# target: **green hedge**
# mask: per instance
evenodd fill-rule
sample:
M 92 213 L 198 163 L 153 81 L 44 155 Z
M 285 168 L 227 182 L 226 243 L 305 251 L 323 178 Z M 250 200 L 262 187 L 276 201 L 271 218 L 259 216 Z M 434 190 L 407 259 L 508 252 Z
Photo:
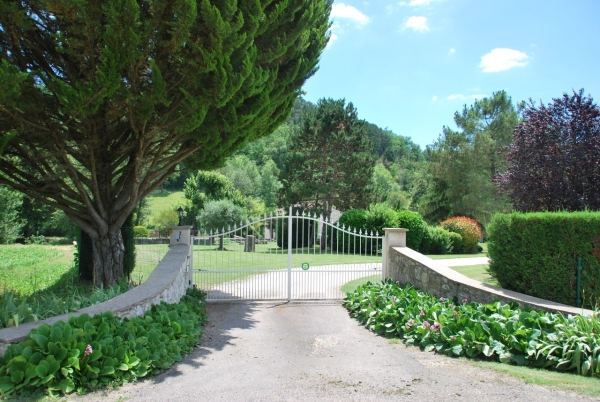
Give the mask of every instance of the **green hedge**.
M 359 249 L 364 251 L 364 239 L 361 245 L 356 243 L 360 237 L 341 232 L 334 228 L 329 230 L 331 234 L 328 238 L 329 247 L 332 251 L 341 252 L 354 252 L 355 248 L 357 253 Z M 340 229 L 344 228 L 348 231 L 352 231 L 356 230 L 357 234 L 360 230 L 365 231 L 366 223 L 367 211 L 363 209 L 352 209 L 343 213 L 340 217 L 337 225 Z
M 426 226 L 418 251 L 424 254 L 435 254 L 439 255 L 450 254 L 453 248 L 453 234 L 455 239 L 458 235 L 458 242 L 462 241 L 462 238 L 458 234 L 450 232 L 440 227 Z
M 199 340 L 202 333 L 200 325 L 207 320 L 203 302 L 205 294 L 197 290 L 189 290 L 179 303 L 154 305 L 145 316 L 126 319 L 115 317 L 110 311 L 90 317 L 86 314 L 69 318 L 68 323 L 59 321 L 51 326 L 43 325 L 31 331 L 27 340 L 9 347 L 4 356 L 0 357 L 0 395 L 5 397 L 17 394 L 27 394 L 42 390 L 51 394 L 76 392 L 80 393 L 110 385 L 133 381 L 151 374 L 156 374 L 182 359 L 182 353 L 189 353 Z
M 528 213 L 495 214 L 489 227 L 488 253 L 491 259 L 490 272 L 503 288 L 569 305 L 576 305 L 576 271 L 577 257 L 581 257 L 583 266 L 581 284 L 585 296 L 583 302 L 585 307 L 591 308 L 600 294 L 600 212 L 540 212 Z
M 397 213 L 398 219 L 398 227 L 408 229 L 406 236 L 406 246 L 414 250 L 418 250 L 424 235 L 426 228 L 426 224 L 422 217 L 419 213 L 406 210 L 401 210 Z

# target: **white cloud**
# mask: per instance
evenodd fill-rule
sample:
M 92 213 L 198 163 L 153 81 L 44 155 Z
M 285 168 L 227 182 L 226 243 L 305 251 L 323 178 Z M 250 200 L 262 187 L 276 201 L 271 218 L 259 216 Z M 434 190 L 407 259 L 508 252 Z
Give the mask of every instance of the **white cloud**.
M 450 48 L 449 52 L 450 54 L 454 54 L 456 51 L 456 49 L 454 48 Z
M 430 4 L 431 0 L 411 0 L 408 4 L 408 6 L 425 6 Z
M 525 53 L 509 48 L 495 48 L 490 52 L 482 56 L 480 66 L 484 72 L 498 72 L 507 70 L 514 67 L 522 67 L 526 65 L 529 58 Z
M 334 34 L 336 33 L 331 33 L 330 40 L 329 39 L 328 45 L 331 45 L 334 41 L 338 39 L 338 35 Z
M 409 17 L 405 24 L 405 28 L 410 28 L 415 30 L 416 31 L 427 31 L 430 29 L 427 25 L 427 18 L 422 16 L 413 16 Z
M 480 99 L 485 97 L 487 95 L 477 94 L 470 95 L 458 94 L 452 94 L 447 97 L 448 100 L 464 100 L 462 101 Z
M 331 13 L 331 17 L 335 17 L 339 18 L 352 20 L 356 22 L 361 25 L 367 24 L 370 20 L 370 18 L 354 7 L 343 3 L 338 3 L 333 5 Z
M 418 6 L 426 6 L 430 4 L 432 0 L 412 0 L 408 2 L 404 1 L 398 3 L 398 5 L 403 6 L 409 6 L 413 7 Z
M 438 97 L 439 96 L 435 95 L 432 97 L 432 101 L 435 102 L 437 101 Z

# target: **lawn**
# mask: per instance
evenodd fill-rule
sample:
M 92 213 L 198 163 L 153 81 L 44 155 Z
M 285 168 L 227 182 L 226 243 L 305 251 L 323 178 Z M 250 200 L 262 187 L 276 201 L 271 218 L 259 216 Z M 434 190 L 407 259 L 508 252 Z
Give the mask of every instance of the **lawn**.
M 75 247 L 71 245 L 62 246 L 28 245 L 14 244 L 16 245 L 0 245 L 0 282 L 2 286 L 0 293 L 7 291 L 24 296 L 28 296 L 36 292 L 48 289 L 53 287 L 58 289 L 63 285 L 76 279 L 76 273 L 72 271 Z
M 256 252 L 244 252 L 244 245 L 227 239 L 224 245 L 225 250 L 218 250 L 218 245 L 195 245 L 194 250 L 194 270 L 200 270 L 200 272 L 194 272 L 194 282 L 203 287 L 239 279 L 243 279 L 249 276 L 267 271 L 288 269 L 288 250 L 277 247 L 276 243 L 256 244 Z M 313 248 L 301 248 L 292 250 L 291 260 L 293 268 L 298 268 L 305 264 L 309 267 L 334 265 L 369 264 L 381 262 L 381 255 L 351 255 L 328 251 L 321 252 L 317 246 Z
M 163 191 L 157 191 L 150 194 L 146 197 L 148 203 L 150 214 L 150 218 L 157 216 L 159 212 L 163 210 L 168 209 L 176 210 L 179 206 L 183 206 L 185 202 L 184 192 L 182 191 L 173 192 Z
M 452 269 L 468 277 L 493 286 L 499 286 L 495 279 L 492 278 L 487 271 L 488 264 L 480 264 L 478 265 L 461 266 L 449 267 Z

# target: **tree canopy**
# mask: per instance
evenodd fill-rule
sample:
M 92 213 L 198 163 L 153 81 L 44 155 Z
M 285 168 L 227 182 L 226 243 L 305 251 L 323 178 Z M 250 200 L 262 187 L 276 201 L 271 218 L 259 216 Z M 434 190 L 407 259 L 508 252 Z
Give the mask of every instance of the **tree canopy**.
M 329 16 L 333 0 L 122 0 L 40 1 L 0 1 L 0 146 L 4 147 L 0 161 L 0 182 L 63 211 L 91 237 L 94 250 L 94 265 L 98 283 L 111 284 L 123 275 L 123 244 L 119 229 L 139 201 L 166 180 L 183 160 L 193 169 L 208 169 L 223 165 L 226 158 L 253 139 L 269 134 L 287 119 L 302 85 L 315 72 L 318 59 L 328 40 Z
M 427 220 L 437 222 L 454 215 L 464 215 L 471 216 L 484 223 L 488 223 L 493 213 L 510 210 L 509 201 L 498 189 L 491 179 L 506 170 L 506 164 L 503 157 L 512 138 L 512 131 L 518 122 L 518 113 L 509 96 L 503 91 L 498 91 L 488 98 L 477 100 L 469 108 L 465 105 L 461 112 L 456 112 L 454 118 L 458 131 L 446 126 L 436 143 L 426 148 L 430 159 L 428 187 L 422 201 L 421 208 L 423 215 Z
M 372 144 L 366 135 L 365 122 L 358 118 L 357 112 L 352 103 L 346 104 L 345 100 L 321 99 L 314 109 L 309 109 L 304 115 L 301 127 L 293 132 L 288 145 L 289 149 L 288 162 L 282 175 L 284 199 L 291 204 L 300 203 L 321 213 L 330 218 L 333 206 L 342 210 L 365 206 L 369 200 L 366 188 L 370 183 L 376 158 L 371 154 Z
M 521 211 L 554 211 L 561 210 L 574 211 L 587 209 L 600 211 L 600 109 L 590 96 L 584 96 L 584 89 L 571 95 L 565 94 L 547 105 L 541 104 L 537 106 L 531 101 L 523 113 L 523 120 L 514 130 L 512 143 L 506 156 L 508 168 L 505 173 L 497 177 L 500 186 L 508 191 L 515 208 Z

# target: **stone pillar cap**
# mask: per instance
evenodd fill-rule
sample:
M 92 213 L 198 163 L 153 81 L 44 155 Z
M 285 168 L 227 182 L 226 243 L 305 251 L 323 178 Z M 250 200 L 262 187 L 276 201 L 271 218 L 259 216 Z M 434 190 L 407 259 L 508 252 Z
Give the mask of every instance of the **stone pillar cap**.
M 383 230 L 387 232 L 387 231 L 394 232 L 405 232 L 409 231 L 409 229 L 401 228 L 383 228 Z

